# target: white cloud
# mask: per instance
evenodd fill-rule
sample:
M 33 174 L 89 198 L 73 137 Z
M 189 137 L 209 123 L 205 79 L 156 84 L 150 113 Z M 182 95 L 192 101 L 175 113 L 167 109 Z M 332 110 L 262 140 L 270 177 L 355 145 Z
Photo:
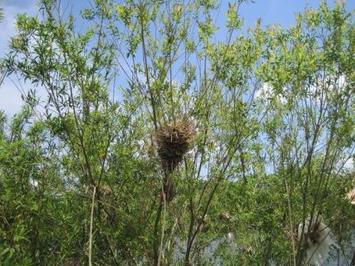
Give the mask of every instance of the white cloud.
M 317 82 L 311 86 L 310 85 L 309 91 L 313 97 L 319 98 L 320 95 L 322 91 L 327 91 L 331 93 L 336 91 L 339 92 L 345 91 L 348 84 L 346 80 L 346 76 L 344 75 L 336 76 L 330 75 L 323 78 L 319 78 Z
M 324 80 L 320 78 L 318 80 L 315 84 L 310 85 L 310 86 L 307 90 L 308 95 L 312 97 L 318 102 L 323 91 L 327 91 L 329 93 L 337 93 L 342 92 L 346 90 L 348 84 L 346 80 L 346 75 L 341 75 L 339 76 L 327 76 Z M 267 100 L 274 98 L 282 104 L 287 104 L 287 90 L 283 90 L 283 94 L 276 94 L 274 89 L 268 82 L 264 82 L 259 90 L 257 90 L 255 94 L 255 98 L 262 101 Z
M 281 104 L 286 104 L 287 102 L 287 100 L 285 96 L 281 95 L 275 95 L 274 89 L 273 88 L 269 83 L 265 82 L 266 83 L 263 83 L 260 89 L 256 91 L 255 96 L 256 99 L 263 100 L 267 100 L 275 97 L 276 99 L 276 100 L 280 101 Z
M 255 96 L 257 99 L 261 99 L 270 97 L 272 93 L 272 87 L 267 83 L 263 83 L 262 87 L 258 90 L 256 91 Z

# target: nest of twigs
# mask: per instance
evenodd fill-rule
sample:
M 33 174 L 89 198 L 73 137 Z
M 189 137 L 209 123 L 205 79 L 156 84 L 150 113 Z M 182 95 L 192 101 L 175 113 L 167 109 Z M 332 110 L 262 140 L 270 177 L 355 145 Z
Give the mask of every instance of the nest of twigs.
M 172 123 L 169 123 L 157 130 L 156 134 L 156 138 L 159 156 L 161 159 L 163 167 L 168 173 L 174 171 L 179 164 L 183 159 L 183 157 L 188 151 L 191 146 L 193 140 L 195 135 L 195 131 L 194 127 L 190 121 L 184 120 L 180 120 Z

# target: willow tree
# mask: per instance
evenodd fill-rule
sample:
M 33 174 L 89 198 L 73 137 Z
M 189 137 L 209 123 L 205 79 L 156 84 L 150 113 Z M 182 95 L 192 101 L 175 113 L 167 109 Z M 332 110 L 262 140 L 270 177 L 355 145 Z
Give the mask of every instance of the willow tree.
M 262 119 L 256 144 L 261 145 L 262 165 L 268 176 L 260 174 L 253 179 L 260 188 L 254 192 L 261 194 L 255 197 L 258 212 L 253 208 L 252 221 L 246 216 L 248 222 L 254 224 L 261 234 L 253 239 L 246 237 L 246 242 L 251 246 L 261 246 L 255 249 L 255 255 L 266 261 L 272 259 L 284 264 L 287 258 L 281 255 L 294 254 L 288 258 L 289 264 L 302 265 L 310 262 L 305 260 L 305 251 L 312 233 L 305 221 L 311 224 L 322 216 L 325 221 L 336 233 L 337 237 L 342 243 L 337 252 L 344 253 L 342 244 L 349 240 L 353 217 L 351 206 L 346 200 L 345 193 L 350 189 L 354 171 L 353 166 L 343 167 L 354 157 L 353 100 L 353 70 L 352 55 L 354 47 L 353 35 L 354 31 L 351 15 L 340 5 L 332 9 L 323 2 L 317 10 L 309 9 L 298 15 L 296 25 L 287 30 L 273 25 L 264 30 L 259 26 L 250 32 L 251 37 L 247 39 L 243 36 L 233 44 L 234 50 L 223 44 L 214 54 L 216 60 L 227 51 L 229 56 L 224 66 L 216 63 L 220 68 L 221 81 L 227 86 L 232 83 L 234 89 L 237 77 L 244 78 L 245 74 L 239 66 L 242 61 L 240 56 L 247 47 L 250 58 L 258 57 L 252 75 L 258 82 L 256 93 L 248 83 L 249 94 L 253 94 L 257 108 L 256 116 Z M 255 229 L 246 223 L 242 231 L 251 229 L 250 236 Z M 243 203 L 240 211 L 250 213 Z M 258 169 L 256 164 L 249 164 L 254 169 Z M 315 244 L 319 245 L 322 240 L 318 239 Z M 261 44 L 255 49 L 255 42 Z
M 345 194 L 353 185 L 354 167 L 348 163 L 354 159 L 354 125 L 353 71 L 352 54 L 354 50 L 354 29 L 351 17 L 341 5 L 332 9 L 323 2 L 317 10 L 309 9 L 298 15 L 296 25 L 287 30 L 273 25 L 264 30 L 258 26 L 251 33 L 251 38 L 247 39 L 243 36 L 233 44 L 234 50 L 223 44 L 214 55 L 217 60 L 225 51 L 229 52 L 229 59 L 218 73 L 226 87 L 238 77 L 242 78 L 246 74 L 238 67 L 242 61 L 240 57 L 246 47 L 250 49 L 248 59 L 257 56 L 257 62 L 252 74 L 259 82 L 258 90 L 254 94 L 258 111 L 254 115 L 262 119 L 256 144 L 261 144 L 262 164 L 269 176 L 259 175 L 254 179 L 258 188 L 255 192 L 261 194 L 254 197 L 256 206 L 252 218 L 246 217 L 248 223 L 238 228 L 251 231 L 248 235 L 254 234 L 254 239 L 246 238 L 247 245 L 256 246 L 254 256 L 266 262 L 271 260 L 292 265 L 303 265 L 309 263 L 313 254 L 306 258 L 306 251 L 310 244 L 319 246 L 324 239 L 311 238 L 319 232 L 310 225 L 319 222 L 320 216 L 332 228 L 340 244 L 335 254 L 338 258 L 344 255 L 344 248 L 350 236 L 354 217 L 351 205 L 347 202 Z M 253 42 L 261 43 L 260 48 L 254 50 Z M 241 215 L 245 210 L 245 202 L 241 206 Z M 248 82 L 250 95 L 254 92 Z M 351 258 L 345 258 L 343 263 L 350 262 Z M 260 231 L 259 235 L 254 232 L 255 227 Z M 255 170 L 257 165 L 250 164 Z
M 15 125 L 2 132 L 0 148 L 6 151 L 0 158 L 1 196 L 1 205 L 6 211 L 1 220 L 1 239 L 5 239 L 0 255 L 10 264 L 145 264 L 152 265 L 226 263 L 242 265 L 276 262 L 282 264 L 300 265 L 304 262 L 307 237 L 305 222 L 308 218 L 316 219 L 320 212 L 341 237 L 340 228 L 351 228 L 351 208 L 343 198 L 350 185 L 351 172 L 342 169 L 353 148 L 352 72 L 353 30 L 351 19 L 342 6 L 331 9 L 323 3 L 319 10 L 308 10 L 299 15 L 296 26 L 289 29 L 274 27 L 263 28 L 260 22 L 248 32 L 242 31 L 243 21 L 237 12 L 244 1 L 229 4 L 226 12 L 226 25 L 216 25 L 214 18 L 220 5 L 212 1 L 127 1 L 123 3 L 107 0 L 98 0 L 79 14 L 66 14 L 60 2 L 45 0 L 41 2 L 41 17 L 19 16 L 17 20 L 18 34 L 12 38 L 10 52 L 4 60 L 6 73 L 33 88 L 23 98 L 27 103 L 24 111 L 10 122 Z M 298 239 L 294 233 L 299 224 L 303 225 Z M 225 35 L 225 39 L 215 41 L 219 30 Z M 45 91 L 45 97 L 38 99 L 37 90 Z M 218 248 L 211 252 L 211 245 L 218 242 Z M 35 198 L 45 198 L 39 205 Z M 26 192 L 21 198 L 20 186 Z M 331 205 L 337 199 L 339 206 Z M 333 217 L 338 210 L 342 214 Z

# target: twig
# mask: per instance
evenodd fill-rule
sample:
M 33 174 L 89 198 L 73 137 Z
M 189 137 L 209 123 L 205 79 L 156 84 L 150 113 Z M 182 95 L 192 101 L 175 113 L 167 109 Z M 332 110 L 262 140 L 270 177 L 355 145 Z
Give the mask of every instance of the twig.
M 92 242 L 93 232 L 92 234 L 93 228 L 94 210 L 95 203 L 96 187 L 97 186 L 94 186 L 93 191 L 91 207 L 90 224 L 89 241 L 89 252 L 88 256 L 89 262 L 89 266 L 92 266 Z

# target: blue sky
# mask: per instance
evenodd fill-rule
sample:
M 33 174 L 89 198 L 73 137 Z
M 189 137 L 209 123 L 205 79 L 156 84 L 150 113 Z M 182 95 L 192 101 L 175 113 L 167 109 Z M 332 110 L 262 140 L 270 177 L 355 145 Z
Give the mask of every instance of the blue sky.
M 256 0 L 254 4 L 250 4 L 242 6 L 241 10 L 241 14 L 246 20 L 246 24 L 250 26 L 256 23 L 257 19 L 261 16 L 263 24 L 279 24 L 285 27 L 288 27 L 295 23 L 295 14 L 302 11 L 306 8 L 314 8 L 318 7 L 321 1 L 319 0 Z M 326 1 L 332 6 L 334 6 L 336 2 L 345 2 L 348 10 L 354 10 L 355 5 L 355 1 L 351 0 L 346 1 Z
M 241 16 L 245 19 L 245 27 L 253 27 L 260 17 L 263 25 L 275 24 L 279 24 L 284 27 L 289 27 L 295 23 L 295 15 L 306 8 L 315 7 L 319 6 L 320 0 L 255 0 L 254 3 L 250 3 L 242 5 L 240 11 Z M 0 0 L 0 5 L 4 10 L 5 16 L 4 20 L 0 23 L 0 57 L 6 53 L 10 37 L 16 32 L 15 23 L 16 15 L 20 13 L 27 13 L 31 15 L 37 14 L 38 5 L 36 0 Z M 6 79 L 0 88 L 0 110 L 4 110 L 8 115 L 12 115 L 18 111 L 21 105 L 20 91 L 10 79 Z M 84 7 L 87 7 L 90 0 L 62 0 L 63 6 L 75 13 Z M 221 5 L 215 16 L 215 20 L 217 24 L 223 24 L 224 16 L 227 9 L 228 3 L 233 1 L 221 1 Z M 346 1 L 344 0 L 328 0 L 329 5 L 335 5 L 335 2 L 346 2 L 346 6 L 347 10 L 354 10 L 355 6 L 355 1 L 351 0 Z

